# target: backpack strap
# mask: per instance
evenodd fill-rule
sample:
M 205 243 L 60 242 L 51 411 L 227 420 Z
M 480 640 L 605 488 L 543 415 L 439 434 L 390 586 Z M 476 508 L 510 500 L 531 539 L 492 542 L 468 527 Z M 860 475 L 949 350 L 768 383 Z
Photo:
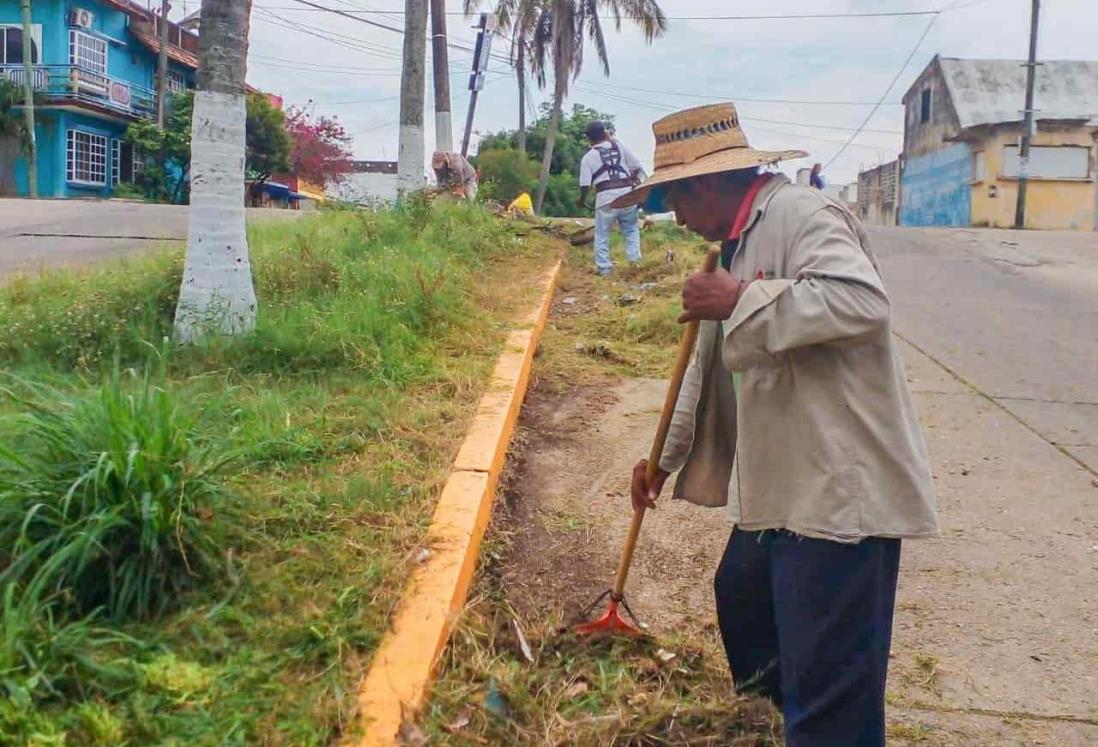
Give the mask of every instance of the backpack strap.
M 609 149 L 593 148 L 598 154 L 603 164 L 592 175 L 592 182 L 605 174 L 610 173 L 612 179 L 628 179 L 629 175 L 621 163 L 621 152 L 616 140 L 610 139 L 611 146 Z M 614 174 L 620 172 L 621 177 L 615 177 Z

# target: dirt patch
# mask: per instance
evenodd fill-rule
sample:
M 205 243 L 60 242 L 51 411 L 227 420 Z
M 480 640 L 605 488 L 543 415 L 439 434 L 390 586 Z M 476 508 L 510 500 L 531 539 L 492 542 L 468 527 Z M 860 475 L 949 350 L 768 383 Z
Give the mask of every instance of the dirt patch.
M 503 561 L 502 574 L 510 600 L 523 611 L 556 614 L 565 622 L 611 585 L 632 513 L 628 498 L 629 476 L 634 462 L 647 454 L 667 385 L 659 380 L 637 379 L 602 388 L 587 388 L 563 394 L 537 389 L 530 396 L 521 426 L 522 456 L 505 493 L 513 514 L 512 550 Z M 727 512 L 665 500 L 646 518 L 627 589 L 627 597 L 636 613 L 656 636 L 688 626 L 703 631 L 713 622 L 711 579 L 732 527 Z

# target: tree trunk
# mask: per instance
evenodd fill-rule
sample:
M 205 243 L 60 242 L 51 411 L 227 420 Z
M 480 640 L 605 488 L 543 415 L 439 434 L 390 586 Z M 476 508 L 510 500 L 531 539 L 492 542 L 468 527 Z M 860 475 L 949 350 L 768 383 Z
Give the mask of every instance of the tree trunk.
M 201 10 L 200 63 L 192 122 L 191 185 L 188 239 L 183 279 L 175 320 L 175 335 L 180 342 L 197 341 L 209 334 L 238 334 L 254 329 L 257 304 L 253 284 L 245 222 L 245 149 L 246 105 L 245 82 L 251 0 L 203 0 Z
M 520 42 L 517 52 L 516 65 L 516 71 L 518 82 L 519 113 L 518 138 L 517 147 L 520 153 L 525 154 L 526 148 L 526 119 L 525 112 L 526 98 L 525 75 L 525 55 L 524 44 Z
M 405 29 L 403 51 L 398 162 L 398 194 L 405 194 L 420 190 L 425 186 L 424 173 L 425 163 L 424 116 L 426 44 L 426 33 L 428 10 L 428 0 L 405 0 Z
M 555 81 L 553 107 L 547 132 L 542 164 L 535 204 L 535 212 L 541 214 L 549 179 L 556 138 L 558 133 L 561 118 L 567 73 L 561 73 L 558 69 L 555 73 Z

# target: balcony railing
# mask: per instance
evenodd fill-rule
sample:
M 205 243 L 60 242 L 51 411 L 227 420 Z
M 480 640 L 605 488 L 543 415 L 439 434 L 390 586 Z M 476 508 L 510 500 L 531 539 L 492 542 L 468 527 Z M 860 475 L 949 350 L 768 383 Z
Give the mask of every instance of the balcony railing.
M 68 99 L 93 105 L 126 115 L 141 118 L 153 118 L 156 110 L 156 99 L 154 90 L 106 76 L 72 65 L 37 65 L 32 67 L 32 84 L 36 93 L 47 100 L 54 99 Z M 25 67 L 0 65 L 0 77 L 22 87 L 25 83 Z

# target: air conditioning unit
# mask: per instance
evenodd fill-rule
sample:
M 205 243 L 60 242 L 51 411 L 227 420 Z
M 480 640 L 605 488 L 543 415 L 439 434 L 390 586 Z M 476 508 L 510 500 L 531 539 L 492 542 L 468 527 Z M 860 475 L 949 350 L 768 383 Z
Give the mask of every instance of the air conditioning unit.
M 86 29 L 90 29 L 93 25 L 94 21 L 94 15 L 90 10 L 77 8 L 72 10 L 70 18 L 70 25 Z

